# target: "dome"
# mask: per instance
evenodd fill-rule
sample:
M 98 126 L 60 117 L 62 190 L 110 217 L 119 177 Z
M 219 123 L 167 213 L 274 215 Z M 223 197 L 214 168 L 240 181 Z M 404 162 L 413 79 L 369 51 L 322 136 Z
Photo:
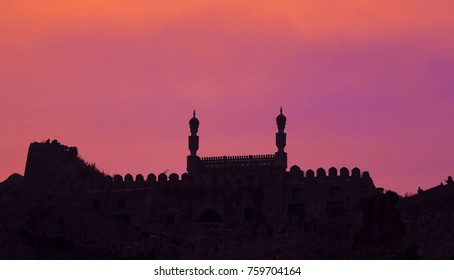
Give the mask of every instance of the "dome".
M 195 116 L 195 111 L 194 109 L 193 116 L 190 120 L 189 122 L 190 126 L 197 125 L 199 125 L 199 121 Z
M 195 116 L 195 109 L 193 112 L 193 116 L 190 120 L 189 122 L 191 133 L 196 134 L 198 130 L 199 125 L 199 121 Z
M 283 131 L 285 128 L 286 122 L 286 118 L 282 113 L 282 106 L 280 109 L 280 113 L 276 118 L 276 120 L 279 132 L 283 132 Z
M 283 109 L 282 111 L 282 106 L 280 109 L 280 114 L 276 117 L 276 121 L 279 123 L 284 123 L 286 122 L 286 118 L 282 113 Z

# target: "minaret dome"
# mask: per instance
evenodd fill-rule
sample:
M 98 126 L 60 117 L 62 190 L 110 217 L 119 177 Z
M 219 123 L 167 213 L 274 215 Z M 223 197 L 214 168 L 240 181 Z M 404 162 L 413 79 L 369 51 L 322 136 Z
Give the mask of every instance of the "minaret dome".
M 199 121 L 196 117 L 196 113 L 194 109 L 193 113 L 193 117 L 192 117 L 189 122 L 191 134 L 195 135 L 196 133 L 197 135 L 199 125 Z
M 286 122 L 286 118 L 284 114 L 282 113 L 283 111 L 281 106 L 280 110 L 280 114 L 276 117 L 276 122 L 278 127 L 278 131 L 281 132 L 283 132 L 285 128 Z

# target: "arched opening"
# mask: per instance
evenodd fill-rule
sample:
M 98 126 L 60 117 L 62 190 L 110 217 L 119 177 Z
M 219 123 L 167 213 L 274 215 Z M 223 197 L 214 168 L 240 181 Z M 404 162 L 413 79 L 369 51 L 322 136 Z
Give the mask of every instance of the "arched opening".
M 199 216 L 198 222 L 201 223 L 218 223 L 223 221 L 219 213 L 214 210 L 210 208 L 208 208 L 201 212 L 201 213 Z

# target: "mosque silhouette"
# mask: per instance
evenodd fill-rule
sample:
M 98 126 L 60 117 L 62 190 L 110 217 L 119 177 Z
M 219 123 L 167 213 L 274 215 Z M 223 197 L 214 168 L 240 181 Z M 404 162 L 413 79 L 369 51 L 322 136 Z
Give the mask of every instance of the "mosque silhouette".
M 454 243 L 451 238 L 454 231 L 453 182 L 451 177 L 443 184 L 404 199 L 391 191 L 376 188 L 369 173 L 359 169 L 335 168 L 302 171 L 298 166 L 293 166 L 287 171 L 286 135 L 285 131 L 286 119 L 281 109 L 277 117 L 276 152 L 271 154 L 255 155 L 198 157 L 197 153 L 199 146 L 198 130 L 200 123 L 194 111 L 189 123 L 190 131 L 188 142 L 187 173 L 181 175 L 164 173 L 132 176 L 132 174 L 108 176 L 80 157 L 77 148 L 63 145 L 56 140 L 30 144 L 24 176 L 14 174 L 0 184 L 0 258 L 5 259 L 365 259 L 452 258 L 454 254 Z

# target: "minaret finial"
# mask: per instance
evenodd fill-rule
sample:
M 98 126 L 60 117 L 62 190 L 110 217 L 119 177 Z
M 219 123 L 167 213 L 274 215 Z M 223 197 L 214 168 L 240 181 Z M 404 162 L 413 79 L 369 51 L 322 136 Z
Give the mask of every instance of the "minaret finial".
M 276 118 L 276 122 L 278 130 L 276 134 L 276 145 L 278 149 L 278 151 L 274 154 L 276 155 L 275 164 L 280 170 L 286 170 L 287 166 L 287 154 L 284 150 L 286 145 L 286 134 L 285 132 L 286 118 L 283 112 L 282 106 L 280 106 L 280 113 Z
M 193 113 L 193 117 L 195 117 L 196 113 L 194 108 Z

